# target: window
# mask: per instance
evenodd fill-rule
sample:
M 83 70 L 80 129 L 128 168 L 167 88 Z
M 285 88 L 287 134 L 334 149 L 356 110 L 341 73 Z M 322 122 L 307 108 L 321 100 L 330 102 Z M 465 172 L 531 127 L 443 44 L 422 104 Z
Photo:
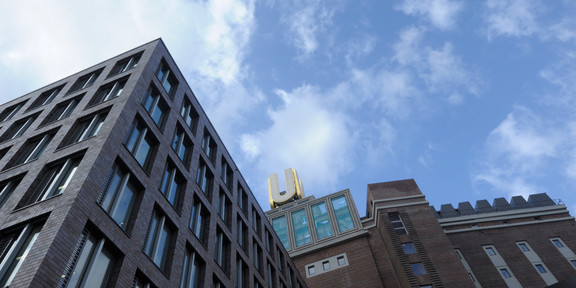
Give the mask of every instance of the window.
M 132 154 L 141 166 L 146 170 L 147 170 L 150 164 L 153 150 L 157 142 L 152 138 L 151 134 L 148 129 L 141 121 L 135 120 L 133 123 L 127 138 L 124 144 L 126 147 Z
M 28 109 L 29 110 L 51 103 L 64 86 L 65 85 L 60 86 L 44 92 L 38 96 L 34 102 L 32 103 Z
M 252 206 L 252 227 L 258 236 L 262 235 L 261 234 L 260 230 L 261 220 L 260 216 L 255 206 Z
M 237 203 L 241 210 L 243 211 L 246 216 L 247 214 L 247 209 L 248 203 L 247 205 L 248 197 L 243 187 L 239 184 L 238 185 L 237 189 L 238 191 L 237 195 L 238 193 Z
M 55 164 L 49 164 L 42 174 L 40 182 L 36 185 L 31 185 L 34 187 L 31 193 L 27 199 L 23 199 L 23 201 L 19 207 L 21 207 L 36 203 L 61 194 L 65 191 L 69 184 L 72 180 L 82 157 L 76 157 L 74 158 L 70 158 Z
M 231 203 L 226 194 L 221 188 L 219 192 L 218 203 L 218 214 L 225 224 L 228 226 L 230 225 L 230 209 Z
M 262 250 L 259 246 L 255 239 L 253 239 L 253 247 L 252 251 L 253 253 L 252 257 L 253 259 L 253 264 L 257 271 L 258 270 L 259 272 L 263 271 L 261 269 L 263 268 L 261 264 L 262 262 Z
M 570 262 L 576 269 L 576 260 L 570 260 Z
M 114 76 L 114 75 L 125 72 L 133 68 L 137 67 L 139 61 L 142 55 L 142 52 L 135 55 L 133 55 L 127 58 L 125 58 L 117 62 L 113 69 L 111 71 L 108 77 Z
M 212 187 L 213 177 L 213 175 L 202 159 L 200 159 L 199 168 L 197 172 L 197 176 L 196 181 L 198 185 L 204 194 L 209 198 Z
M 160 189 L 161 192 L 175 209 L 179 210 L 179 204 L 184 185 L 184 178 L 181 174 L 177 169 L 176 166 L 169 161 L 166 165 L 164 172 Z
M 25 163 L 35 160 L 40 157 L 43 152 L 51 141 L 57 131 L 52 131 L 40 136 L 32 138 L 23 145 L 23 148 L 19 152 L 17 157 L 15 161 L 12 165 L 8 164 L 11 167 Z
M 505 268 L 501 268 L 503 269 L 499 269 L 499 270 L 501 274 L 504 278 L 510 278 L 512 277 L 508 270 Z
M 204 133 L 204 135 L 201 143 L 201 147 L 202 149 L 208 157 L 211 163 L 215 163 L 214 162 L 216 151 L 216 145 L 209 132 L 205 128 Z
M 183 118 L 185 122 L 192 131 L 193 134 L 195 134 L 196 127 L 198 118 L 198 114 L 194 108 L 192 104 L 186 95 L 185 95 L 183 104 L 180 113 Z
M 84 118 L 77 121 L 73 127 L 74 129 L 67 142 L 67 144 L 71 144 L 83 141 L 92 137 L 96 136 L 101 128 L 108 114 L 108 110 L 102 111 Z
M 301 246 L 307 244 L 311 242 L 310 235 L 306 213 L 304 209 L 302 209 L 292 212 L 292 218 L 295 236 L 296 243 L 296 247 Z
M 24 134 L 26 130 L 30 127 L 35 120 L 37 118 L 38 114 L 34 114 L 36 115 L 33 115 L 17 121 L 6 131 L 2 137 L 2 141 L 5 141 L 14 139 Z
M 242 259 L 240 255 L 237 254 L 236 261 L 236 288 L 246 288 L 248 287 L 247 280 L 247 273 L 248 269 L 246 264 L 245 263 Z
M 550 240 L 552 241 L 554 245 L 558 248 L 560 248 L 564 247 L 563 243 L 558 239 L 554 239 Z
M 522 251 L 526 252 L 530 251 L 529 246 L 528 248 L 527 244 L 523 243 L 518 243 L 518 245 L 521 249 Z
M 84 89 L 91 86 L 99 76 L 103 69 L 98 70 L 80 77 L 73 85 L 68 92 L 68 94 L 74 92 L 78 90 Z
M 273 238 L 268 229 L 265 226 L 264 232 L 265 230 L 265 241 L 266 249 L 270 254 L 274 251 L 272 251 L 272 247 L 274 242 Z
M 277 246 L 276 251 L 276 256 L 277 266 L 280 272 L 280 273 L 284 273 L 285 266 L 284 263 L 284 257 L 280 249 Z
M 154 121 L 158 127 L 163 127 L 168 110 L 169 110 L 167 105 L 156 88 L 151 85 L 144 100 L 142 104 L 150 116 Z
M 318 239 L 322 239 L 333 235 L 332 229 L 328 213 L 326 207 L 326 202 L 322 202 L 311 206 L 314 219 L 314 223 Z
M 97 202 L 122 229 L 126 230 L 127 226 L 129 222 L 135 201 L 140 185 L 135 181 L 134 177 L 130 174 L 129 170 L 119 166 L 118 164 L 115 164 L 111 170 L 109 177 L 97 200 Z
M 547 273 L 547 271 L 543 265 L 541 264 L 536 264 L 535 267 L 538 271 L 540 273 Z
M 271 263 L 267 263 L 267 276 L 268 286 L 269 288 L 273 288 L 276 287 L 275 282 L 275 271 L 274 271 L 272 266 Z
M 126 79 L 121 79 L 100 87 L 93 99 L 91 101 L 89 105 L 90 106 L 96 105 L 105 102 L 121 95 L 124 86 L 126 82 Z
M 238 214 L 237 221 L 237 241 L 242 248 L 243 248 L 246 252 L 248 247 L 248 243 L 247 234 L 248 236 L 247 226 Z
M 1 237 L 0 238 L 0 287 L 9 287 L 12 281 L 18 272 L 31 250 L 42 228 L 42 225 L 36 224 L 28 224 L 22 228 L 12 232 L 7 232 L 0 233 Z
M 194 203 L 192 207 L 192 210 L 190 224 L 190 228 L 193 234 L 198 238 L 201 243 L 206 244 L 206 236 L 208 229 L 208 222 L 210 218 L 206 209 L 199 198 L 194 197 Z
M 174 92 L 178 86 L 178 82 L 170 69 L 167 64 L 163 59 L 156 73 L 156 75 L 158 79 L 170 97 L 172 97 Z
M 4 205 L 13 192 L 19 184 L 24 175 L 20 175 L 13 178 L 6 180 L 1 183 L 0 184 L 0 209 Z
M 0 112 L 0 122 L 3 122 L 8 120 L 12 118 L 24 105 L 27 101 L 27 100 L 11 106 L 3 110 L 1 114 Z
M 390 213 L 389 216 L 392 226 L 397 235 L 403 235 L 408 234 L 407 230 L 405 228 L 402 220 L 399 214 L 397 213 Z
M 118 256 L 109 246 L 109 243 L 104 238 L 100 238 L 87 230 L 84 230 L 74 249 L 73 253 L 57 287 L 108 287 L 109 278 L 115 262 Z
M 230 250 L 230 242 L 223 232 L 221 228 L 217 226 L 216 236 L 215 247 L 216 245 L 214 258 L 217 264 L 221 267 L 224 272 L 228 273 L 229 260 Z
M 166 216 L 154 210 L 152 217 L 147 236 L 147 239 L 144 248 L 144 253 L 162 270 L 166 272 L 167 271 L 168 255 L 172 239 L 173 231 L 169 224 Z
M 221 178 L 228 189 L 231 189 L 233 180 L 233 172 L 229 165 L 227 161 L 222 157 L 221 166 Z
M 310 275 L 314 275 L 316 273 L 315 268 L 315 266 L 311 265 L 313 266 L 309 266 L 308 269 L 308 274 Z
M 485 247 L 486 252 L 489 256 L 493 256 L 497 255 L 497 254 L 494 249 L 495 248 L 489 247 Z
M 338 256 L 337 259 L 338 266 L 345 266 L 346 264 L 346 260 L 344 256 Z
M 55 122 L 62 119 L 66 118 L 71 115 L 77 105 L 80 101 L 83 95 L 80 96 L 58 104 L 55 107 L 48 115 L 46 118 L 46 120 L 42 123 L 43 125 Z
M 329 261 L 325 261 L 322 263 L 323 267 L 323 268 L 325 271 L 330 270 L 330 263 Z
M 331 199 L 335 214 L 339 229 L 341 233 L 349 230 L 355 227 L 353 223 L 346 199 L 344 195 L 337 197 Z
M 426 272 L 422 263 L 417 262 L 419 263 L 411 263 L 410 265 L 412 270 L 414 274 L 414 275 L 418 276 L 421 275 L 425 275 L 426 273 Z
M 188 136 L 185 132 L 184 129 L 179 126 L 178 125 L 173 138 L 172 147 L 175 152 L 185 165 L 187 167 L 189 167 L 190 160 L 192 154 L 193 146 L 192 142 Z
M 415 254 L 416 252 L 415 248 L 413 244 L 413 243 L 408 242 L 410 243 L 402 243 L 402 247 L 405 254 L 407 255 L 411 254 Z
M 142 272 L 138 269 L 136 273 L 136 275 L 133 280 L 132 288 L 156 288 L 156 286 L 145 276 L 143 272 Z
M 184 258 L 184 262 L 180 287 L 183 288 L 193 288 L 202 287 L 202 276 L 204 268 L 204 262 L 197 253 L 193 251 L 188 247 Z
M 287 228 L 287 224 L 285 216 L 283 216 L 272 219 L 272 226 L 286 250 L 290 250 L 290 245 L 289 241 Z

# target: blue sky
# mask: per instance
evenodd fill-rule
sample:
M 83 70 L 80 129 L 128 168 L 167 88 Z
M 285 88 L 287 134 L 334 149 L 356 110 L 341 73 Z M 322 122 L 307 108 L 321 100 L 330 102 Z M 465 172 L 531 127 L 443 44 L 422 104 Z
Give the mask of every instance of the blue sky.
M 267 209 L 267 176 L 288 167 L 297 168 L 307 195 L 321 196 L 350 187 L 362 217 L 366 206 L 366 184 L 414 178 L 433 206 L 460 202 L 545 192 L 555 199 L 562 199 L 574 214 L 576 207 L 576 104 L 576 5 L 575 1 L 501 0 L 473 1 L 441 0 L 350 1 L 276 1 L 272 0 L 252 1 L 226 0 L 210 2 L 141 0 L 61 1 L 5 1 L 0 12 L 0 102 L 8 101 L 156 38 L 162 37 L 262 206 Z

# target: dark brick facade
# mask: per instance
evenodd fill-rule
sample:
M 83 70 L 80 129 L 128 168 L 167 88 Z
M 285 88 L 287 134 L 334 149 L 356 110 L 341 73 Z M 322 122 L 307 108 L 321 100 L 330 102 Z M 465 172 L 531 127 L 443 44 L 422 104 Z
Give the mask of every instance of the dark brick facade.
M 305 283 L 274 233 L 265 238 L 265 231 L 273 231 L 268 221 L 259 221 L 257 229 L 251 228 L 254 214 L 265 220 L 264 214 L 211 123 L 161 40 L 155 40 L 0 106 L 0 113 L 19 103 L 25 103 L 12 117 L 0 123 L 0 135 L 6 133 L 15 122 L 39 112 L 33 124 L 19 137 L 0 143 L 0 182 L 19 176 L 24 177 L 0 209 L 0 240 L 13 230 L 35 221 L 42 221 L 42 229 L 9 287 L 56 287 L 62 277 L 74 251 L 83 231 L 87 230 L 105 240 L 108 249 L 115 255 L 108 283 L 108 287 L 132 287 L 136 275 L 148 279 L 154 287 L 180 287 L 186 248 L 193 250 L 203 263 L 200 279 L 201 286 L 211 286 L 217 281 L 226 287 L 235 287 L 237 275 L 237 260 L 241 259 L 248 268 L 243 275 L 245 287 L 266 286 L 271 282 L 273 287 L 305 287 Z M 125 168 L 138 188 L 126 228 L 122 228 L 97 202 L 116 163 Z M 63 193 L 29 205 L 22 205 L 22 200 L 32 193 L 51 164 L 70 157 L 77 154 L 81 161 Z M 172 232 L 165 269 L 160 269 L 143 251 L 154 211 L 162 213 Z M 128 149 L 125 143 L 135 118 L 147 127 L 146 135 L 151 136 L 152 149 L 149 164 L 144 168 Z M 58 131 L 37 159 L 9 168 L 5 168 L 32 138 L 48 131 Z M 72 131 L 79 126 L 78 120 L 101 111 L 108 111 L 106 118 L 95 136 L 71 145 L 67 145 Z M 174 166 L 184 180 L 174 207 L 159 189 L 168 162 Z M 162 125 L 157 125 L 142 103 L 152 85 L 158 90 L 165 109 L 165 117 Z M 189 230 L 192 208 L 199 201 L 206 208 L 206 238 L 203 243 Z M 120 79 L 126 81 L 120 95 L 93 106 L 94 97 L 108 84 Z M 183 161 L 171 146 L 177 129 L 181 129 L 191 142 L 190 157 Z M 80 100 L 69 117 L 45 125 L 45 121 L 60 104 L 81 96 Z M 162 62 L 170 68 L 178 84 L 169 95 L 156 74 Z M 109 76 L 118 61 L 142 52 L 137 66 L 124 72 Z M 212 184 L 209 191 L 204 194 L 196 179 L 201 160 L 212 175 Z M 253 267 L 252 250 L 254 240 L 261 247 L 273 247 L 263 249 L 262 262 L 271 267 L 271 274 L 265 269 L 258 271 Z M 224 250 L 226 257 L 222 269 L 215 261 L 217 229 L 229 241 Z M 194 127 L 189 127 L 179 112 L 186 98 L 191 103 L 198 116 Z M 90 87 L 71 92 L 70 89 L 79 78 L 100 69 L 101 73 Z M 31 105 L 42 93 L 63 85 L 62 89 L 50 103 L 30 109 Z M 211 160 L 201 146 L 205 131 L 209 132 L 215 144 L 215 155 Z M 241 247 L 237 241 L 239 219 L 247 225 L 247 248 Z M 219 196 L 222 192 L 228 198 L 226 223 L 218 214 Z M 246 191 L 246 211 L 240 210 L 238 198 L 241 190 Z M 220 172 L 225 161 L 229 166 L 230 176 L 226 183 Z

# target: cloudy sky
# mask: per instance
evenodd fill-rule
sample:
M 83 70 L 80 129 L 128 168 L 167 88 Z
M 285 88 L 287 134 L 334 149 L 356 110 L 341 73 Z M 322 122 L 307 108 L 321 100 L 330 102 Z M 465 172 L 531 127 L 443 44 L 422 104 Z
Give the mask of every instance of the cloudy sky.
M 362 217 L 366 206 L 366 184 L 414 178 L 432 205 L 478 200 L 546 192 L 554 199 L 562 199 L 574 214 L 576 210 L 576 29 L 576 2 L 569 0 L 493 0 L 479 1 L 451 0 L 337 1 L 333 0 L 189 1 L 127 0 L 69 1 L 21 0 L 4 2 L 0 11 L 0 102 L 5 102 L 135 47 L 160 37 L 164 40 L 263 207 L 267 209 L 267 176 L 288 167 L 297 168 L 307 195 L 321 196 L 350 187 Z

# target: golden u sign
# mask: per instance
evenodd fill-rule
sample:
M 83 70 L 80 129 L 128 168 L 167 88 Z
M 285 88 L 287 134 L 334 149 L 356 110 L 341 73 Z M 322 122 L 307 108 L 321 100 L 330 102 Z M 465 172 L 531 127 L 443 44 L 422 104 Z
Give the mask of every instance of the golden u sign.
M 271 174 L 268 179 L 269 197 L 270 204 L 272 209 L 273 209 L 283 204 L 291 202 L 303 198 L 304 194 L 301 181 L 299 179 L 296 170 L 291 168 L 286 168 L 284 171 L 286 186 L 286 191 L 279 191 L 278 177 L 277 173 Z

